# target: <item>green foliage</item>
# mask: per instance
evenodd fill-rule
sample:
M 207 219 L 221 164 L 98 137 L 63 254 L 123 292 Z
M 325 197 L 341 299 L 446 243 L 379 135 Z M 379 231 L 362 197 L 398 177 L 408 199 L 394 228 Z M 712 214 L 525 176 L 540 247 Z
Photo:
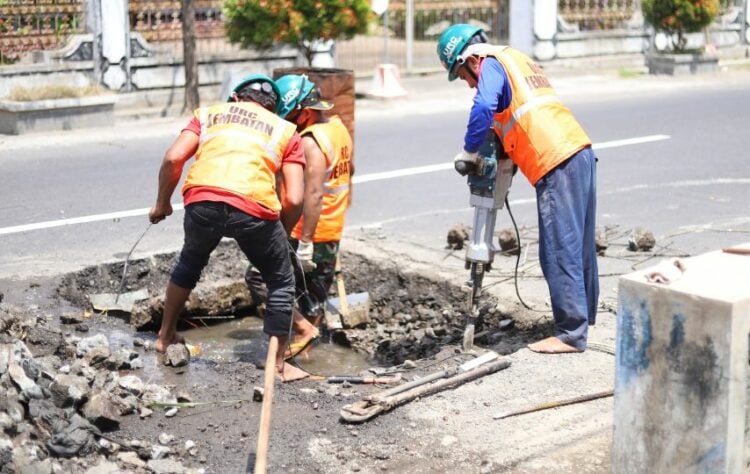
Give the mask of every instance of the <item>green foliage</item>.
M 710 24 L 719 12 L 719 0 L 642 0 L 642 9 L 644 17 L 657 31 L 661 31 L 677 38 L 673 43 L 673 48 L 677 51 L 683 50 L 687 42 L 685 34 L 699 31 Z
M 301 48 L 310 63 L 312 54 L 310 46 L 315 40 L 346 39 L 365 32 L 371 16 L 368 0 L 225 0 L 224 5 L 225 27 L 227 35 L 231 42 L 240 43 L 244 48 L 249 46 L 264 49 L 278 43 L 290 44 Z

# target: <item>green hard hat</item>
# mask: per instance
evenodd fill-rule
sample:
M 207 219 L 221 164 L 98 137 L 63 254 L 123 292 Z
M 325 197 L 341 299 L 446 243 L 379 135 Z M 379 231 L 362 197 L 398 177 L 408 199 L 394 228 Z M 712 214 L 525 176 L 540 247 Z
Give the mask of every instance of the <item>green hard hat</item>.
M 448 71 L 448 78 L 451 82 L 457 78 L 455 65 L 456 67 L 457 58 L 472 38 L 479 33 L 483 33 L 483 29 L 479 27 L 468 24 L 454 24 L 446 29 L 441 35 L 438 41 L 437 48 L 437 53 L 441 63 Z
M 246 76 L 235 85 L 226 101 L 232 101 L 232 96 L 243 89 L 248 85 L 254 83 L 258 83 L 259 89 L 257 90 L 271 94 L 271 93 L 275 94 L 277 101 L 276 113 L 278 113 L 279 106 L 282 102 L 278 99 L 282 96 L 275 82 L 269 77 L 263 74 L 251 74 Z
M 281 77 L 276 80 L 276 84 L 280 92 L 280 98 L 277 112 L 280 117 L 285 118 L 294 110 L 298 108 L 309 108 L 319 110 L 329 110 L 334 106 L 320 97 L 320 89 L 305 75 L 290 74 Z

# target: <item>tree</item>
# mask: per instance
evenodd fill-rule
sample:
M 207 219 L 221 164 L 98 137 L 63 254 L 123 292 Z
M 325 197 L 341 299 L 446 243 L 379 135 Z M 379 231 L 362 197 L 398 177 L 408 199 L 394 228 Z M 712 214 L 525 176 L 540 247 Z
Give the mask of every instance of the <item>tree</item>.
M 368 0 L 225 0 L 224 9 L 226 33 L 231 42 L 239 43 L 244 47 L 268 48 L 278 43 L 290 44 L 300 49 L 311 66 L 314 45 L 318 40 L 347 39 L 366 31 L 371 14 Z
M 183 0 L 181 9 L 182 21 L 183 56 L 184 60 L 185 78 L 185 90 L 183 111 L 192 111 L 200 106 L 199 92 L 198 63 L 196 54 L 195 21 L 195 11 L 193 0 Z
M 687 41 L 686 34 L 700 31 L 711 23 L 718 13 L 719 7 L 719 0 L 642 0 L 642 11 L 645 19 L 658 31 L 662 31 L 668 35 L 672 44 L 673 50 L 677 52 L 684 51 Z

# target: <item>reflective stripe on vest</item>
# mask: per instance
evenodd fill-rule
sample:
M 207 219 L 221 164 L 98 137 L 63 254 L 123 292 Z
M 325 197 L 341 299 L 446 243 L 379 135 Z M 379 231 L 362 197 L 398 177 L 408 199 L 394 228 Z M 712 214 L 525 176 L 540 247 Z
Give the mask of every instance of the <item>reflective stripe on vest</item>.
M 507 109 L 494 113 L 493 128 L 503 144 L 504 150 L 533 185 L 558 165 L 591 143 L 590 139 L 568 109 L 559 100 L 542 69 L 530 58 L 522 53 L 509 47 L 498 47 L 493 51 L 488 51 L 479 57 L 490 56 L 496 58 L 504 68 L 512 91 L 511 103 Z
M 323 198 L 320 216 L 313 237 L 313 242 L 327 242 L 340 240 L 343 230 L 345 213 L 349 203 L 351 176 L 351 165 L 352 141 L 347 129 L 338 117 L 330 117 L 329 122 L 316 124 L 302 131 L 302 135 L 312 135 L 324 156 L 326 161 L 326 180 L 323 187 Z M 298 240 L 301 236 L 304 220 L 301 218 L 290 235 Z
M 183 193 L 192 187 L 207 186 L 226 190 L 255 202 L 275 212 L 280 211 L 281 207 L 276 191 L 276 173 L 280 170 L 281 159 L 289 142 L 297 129 L 294 125 L 285 121 L 257 104 L 249 102 L 225 103 L 198 109 L 195 113 L 201 124 L 199 147 L 194 162 L 189 169 L 183 189 Z

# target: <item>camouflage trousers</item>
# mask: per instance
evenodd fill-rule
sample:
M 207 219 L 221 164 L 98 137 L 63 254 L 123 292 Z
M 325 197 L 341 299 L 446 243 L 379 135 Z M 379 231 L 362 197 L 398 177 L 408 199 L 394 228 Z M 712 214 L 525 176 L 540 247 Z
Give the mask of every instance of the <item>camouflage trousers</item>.
M 300 269 L 295 256 L 292 256 L 292 265 L 295 269 L 296 299 L 300 312 L 307 317 L 315 317 L 322 316 L 329 291 L 335 277 L 335 265 L 339 247 L 339 241 L 313 243 L 313 262 L 317 265 L 314 269 L 303 274 Z M 245 278 L 255 305 L 265 303 L 267 296 L 267 290 L 259 272 L 249 265 Z M 299 243 L 296 239 L 288 239 L 291 247 L 295 252 Z

